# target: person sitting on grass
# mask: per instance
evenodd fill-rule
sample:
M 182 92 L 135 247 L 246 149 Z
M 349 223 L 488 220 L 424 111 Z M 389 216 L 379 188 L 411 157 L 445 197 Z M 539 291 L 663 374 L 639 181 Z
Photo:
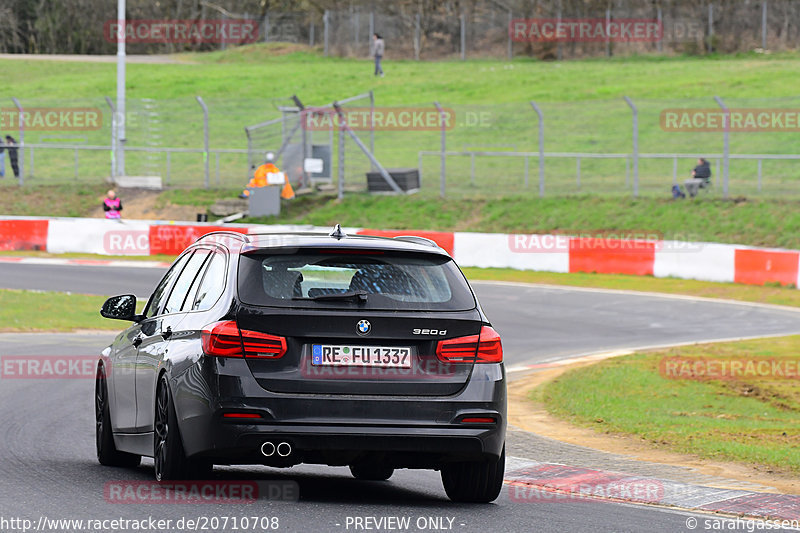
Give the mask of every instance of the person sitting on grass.
M 695 197 L 697 195 L 699 188 L 705 187 L 710 183 L 711 171 L 709 162 L 703 158 L 699 158 L 697 166 L 692 170 L 692 178 L 685 181 L 685 186 L 687 191 L 691 197 Z

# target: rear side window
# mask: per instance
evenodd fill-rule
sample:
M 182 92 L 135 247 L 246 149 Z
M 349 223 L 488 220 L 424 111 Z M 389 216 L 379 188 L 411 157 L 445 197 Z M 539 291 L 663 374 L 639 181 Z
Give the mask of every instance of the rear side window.
M 303 250 L 294 254 L 262 255 L 241 255 L 239 270 L 239 296 L 247 304 L 285 307 L 395 309 L 416 310 L 466 310 L 475 308 L 475 300 L 462 275 L 449 257 L 431 254 L 408 253 L 404 254 L 362 250 L 339 253 L 328 250 Z
M 165 314 L 175 313 L 180 311 L 190 287 L 196 278 L 203 264 L 209 256 L 210 252 L 206 249 L 201 249 L 197 250 L 188 262 L 175 283 L 163 312 Z
M 219 253 L 215 253 L 212 257 L 197 291 L 191 306 L 191 310 L 206 310 L 212 307 L 223 293 L 226 279 L 225 258 Z
M 186 262 L 192 254 L 188 253 L 180 257 L 173 265 L 161 281 L 150 298 L 145 314 L 146 317 L 152 317 L 156 315 L 164 302 L 167 294 L 167 290 L 172 282 L 181 272 Z

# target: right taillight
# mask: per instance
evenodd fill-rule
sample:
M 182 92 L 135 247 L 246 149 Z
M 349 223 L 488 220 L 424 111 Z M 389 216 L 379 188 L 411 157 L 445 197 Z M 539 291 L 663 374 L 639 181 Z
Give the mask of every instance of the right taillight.
M 279 358 L 286 354 L 287 346 L 285 337 L 277 336 L 249 330 L 240 330 L 235 321 L 221 321 L 206 326 L 201 333 L 203 350 L 206 355 L 218 357 Z
M 480 334 L 460 337 L 439 341 L 436 350 L 437 356 L 442 362 L 451 363 L 465 362 L 486 363 L 495 363 L 502 362 L 503 356 L 501 340 L 499 335 L 491 326 L 482 326 Z

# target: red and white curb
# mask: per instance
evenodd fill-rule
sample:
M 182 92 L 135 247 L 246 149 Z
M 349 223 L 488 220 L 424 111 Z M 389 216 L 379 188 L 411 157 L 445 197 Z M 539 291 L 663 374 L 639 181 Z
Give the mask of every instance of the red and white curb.
M 677 482 L 664 479 L 550 463 L 542 463 L 510 456 L 506 466 L 505 481 L 511 502 L 536 504 L 551 503 L 571 503 L 602 500 L 674 507 L 686 510 L 719 513 L 768 520 L 795 521 L 787 527 L 797 527 L 800 523 L 800 496 L 711 487 Z
M 378 230 L 366 228 L 344 228 L 347 233 L 384 236 L 415 235 L 431 239 L 450 254 L 463 267 L 504 268 L 565 273 L 588 272 L 654 276 L 762 285 L 766 283 L 800 286 L 800 250 L 756 248 L 747 246 L 659 239 L 655 236 L 623 238 L 527 234 L 508 234 L 403 230 Z M 81 253 L 144 256 L 161 254 L 176 255 L 201 236 L 211 232 L 224 230 L 244 233 L 308 231 L 329 231 L 330 228 L 290 225 L 260 225 L 196 223 L 188 222 L 68 218 L 0 217 L 0 250 L 37 250 L 52 253 Z

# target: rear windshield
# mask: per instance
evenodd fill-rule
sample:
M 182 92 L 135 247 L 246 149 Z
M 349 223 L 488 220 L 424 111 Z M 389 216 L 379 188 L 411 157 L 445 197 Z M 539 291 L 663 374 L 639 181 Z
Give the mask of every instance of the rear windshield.
M 250 254 L 240 256 L 239 275 L 239 295 L 244 304 L 285 307 L 334 308 L 390 310 L 442 310 L 453 311 L 474 309 L 476 305 L 474 297 L 460 272 L 449 257 L 427 254 L 402 254 L 355 250 L 348 252 L 303 250 L 297 253 L 272 255 Z

